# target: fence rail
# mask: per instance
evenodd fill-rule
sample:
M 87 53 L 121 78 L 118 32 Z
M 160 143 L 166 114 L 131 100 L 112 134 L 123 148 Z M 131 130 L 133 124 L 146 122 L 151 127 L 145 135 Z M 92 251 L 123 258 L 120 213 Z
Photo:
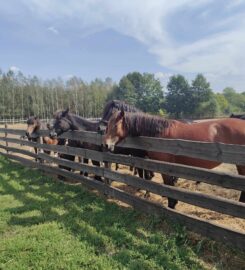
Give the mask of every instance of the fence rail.
M 168 208 L 163 206 L 127 193 L 121 190 L 104 183 L 99 182 L 89 177 L 82 176 L 74 172 L 69 172 L 53 166 L 30 160 L 29 157 L 36 159 L 47 161 L 70 168 L 76 171 L 82 171 L 95 174 L 110 180 L 127 184 L 153 193 L 158 195 L 170 197 L 186 203 L 215 211 L 236 217 L 245 218 L 245 204 L 236 201 L 215 196 L 186 190 L 182 188 L 163 185 L 134 176 L 117 172 L 105 167 L 96 167 L 51 156 L 47 154 L 39 152 L 36 154 L 22 148 L 23 145 L 51 151 L 83 157 L 103 162 L 112 162 L 134 166 L 152 171 L 185 178 L 185 179 L 196 180 L 228 188 L 245 191 L 245 176 L 228 173 L 216 172 L 209 170 L 195 167 L 128 156 L 96 151 L 82 148 L 76 148 L 68 146 L 50 145 L 32 142 L 17 138 L 9 137 L 9 135 L 16 135 L 21 136 L 25 134 L 25 130 L 20 130 L 1 128 L 0 131 L 3 134 L 0 139 L 6 145 L 0 144 L 1 154 L 19 162 L 27 166 L 40 169 L 45 172 L 58 175 L 62 175 L 69 178 L 77 180 L 90 188 L 96 189 L 100 192 L 107 194 L 136 208 L 149 213 L 153 213 L 166 216 L 174 221 L 182 224 L 188 228 L 205 236 L 228 243 L 245 250 L 245 234 L 222 226 L 219 226 L 209 221 L 190 216 Z M 171 140 L 139 137 L 141 138 L 130 138 L 124 141 L 120 146 L 165 152 L 181 155 L 185 155 L 205 159 L 210 159 L 210 157 L 217 161 L 225 161 L 229 160 L 229 163 L 235 163 L 239 160 L 240 165 L 245 163 L 245 146 L 205 143 L 177 140 Z M 101 135 L 93 132 L 68 132 L 61 136 L 64 138 L 80 140 L 100 145 L 103 139 Z M 41 131 L 41 134 L 47 135 L 47 131 Z M 20 154 L 28 157 L 28 159 L 18 155 Z

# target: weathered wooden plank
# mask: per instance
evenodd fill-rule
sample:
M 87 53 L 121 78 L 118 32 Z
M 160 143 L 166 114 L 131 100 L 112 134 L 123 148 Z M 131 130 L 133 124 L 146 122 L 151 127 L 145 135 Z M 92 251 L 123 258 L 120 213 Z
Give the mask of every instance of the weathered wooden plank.
M 136 197 L 116 188 L 108 186 L 103 183 L 94 180 L 87 177 L 82 176 L 55 168 L 50 167 L 46 165 L 37 163 L 18 157 L 8 154 L 3 153 L 3 155 L 16 160 L 20 162 L 24 162 L 25 165 L 29 164 L 32 167 L 36 167 L 40 168 L 45 171 L 52 173 L 62 174 L 66 177 L 70 177 L 72 179 L 79 180 L 86 186 L 97 189 L 102 193 L 105 193 L 128 204 L 141 211 L 151 214 L 155 214 L 166 217 L 170 219 L 174 222 L 178 222 L 187 228 L 200 234 L 206 237 L 209 237 L 215 240 L 221 241 L 227 244 L 232 245 L 245 251 L 245 234 L 235 230 L 231 230 L 223 226 L 218 226 L 211 222 L 201 219 L 192 217 L 188 215 L 180 213 L 175 210 L 170 209 L 166 208 L 159 204 L 153 203 L 141 198 Z
M 22 144 L 30 146 L 42 148 L 42 149 L 54 151 L 66 154 L 82 156 L 86 158 L 90 158 L 94 160 L 103 161 L 113 162 L 121 164 L 129 165 L 150 170 L 152 171 L 179 177 L 191 180 L 196 180 L 207 183 L 224 187 L 238 190 L 245 191 L 245 177 L 234 174 L 229 173 L 217 172 L 211 170 L 195 167 L 178 164 L 163 162 L 159 161 L 140 158 L 116 154 L 117 155 L 107 152 L 97 152 L 97 151 L 80 148 L 77 148 L 65 146 L 39 144 L 32 142 L 12 138 L 8 138 L 0 137 L 0 140 L 6 141 L 6 140 L 13 143 Z
M 13 129 L 4 128 L 0 128 L 0 133 L 7 133 L 17 135 L 24 136 L 26 132 L 25 130 Z
M 172 163 L 154 160 L 146 159 L 135 157 L 109 153 L 104 153 L 103 159 L 109 162 L 113 162 L 126 165 L 131 166 L 137 167 L 160 173 L 178 177 L 191 180 L 204 182 L 209 184 L 221 186 L 227 188 L 245 191 L 245 176 L 229 173 L 220 172 L 207 169 L 179 164 Z
M 129 137 L 123 141 L 118 144 L 118 146 L 123 147 L 134 148 L 139 149 L 143 149 L 147 151 L 159 152 L 168 153 L 176 155 L 186 156 L 216 161 L 242 165 L 245 164 L 245 156 L 244 158 L 245 145 L 237 145 L 218 143 L 191 141 L 176 139 L 150 138 L 152 137 L 137 137 L 133 138 Z
M 162 138 L 142 137 L 129 137 L 122 141 L 119 146 L 139 149 L 143 149 L 147 151 L 152 151 L 170 153 L 176 155 L 182 155 L 198 158 L 222 162 L 245 165 L 245 145 L 235 145 L 219 143 L 203 142 L 182 140 L 180 139 L 166 139 Z M 78 140 L 95 144 L 101 145 L 103 141 L 103 136 L 95 132 L 81 131 L 71 131 L 61 135 L 60 138 L 66 138 L 74 140 Z M 49 135 L 49 131 L 45 130 L 40 132 L 41 135 Z M 12 133 L 16 132 L 20 133 L 25 131 L 6 129 Z M 4 131 L 5 129 L 0 129 L 0 130 Z
M 231 230 L 223 226 L 218 226 L 213 223 L 199 218 L 195 218 L 191 216 L 184 214 L 180 213 L 175 210 L 163 207 L 163 206 L 129 194 L 121 190 L 106 186 L 106 192 L 107 194 L 134 207 L 134 208 L 152 215 L 155 214 L 162 217 L 163 216 L 167 218 L 184 226 L 188 229 L 207 237 L 211 238 L 215 240 L 224 242 L 226 244 L 234 246 L 243 250 L 245 250 L 245 234 L 235 230 Z
M 23 154 L 29 156 L 29 157 L 38 158 L 38 155 L 27 150 L 22 149 L 18 148 L 11 147 L 7 146 L 9 147 L 2 145 L 0 145 L 1 150 L 2 149 L 5 149 L 8 153 L 9 151 L 12 152 Z
M 56 164 L 68 167 L 75 170 L 82 171 L 89 173 L 92 173 L 100 176 L 104 176 L 104 168 L 100 167 L 94 166 L 89 165 L 75 162 L 60 158 L 50 156 L 50 155 L 43 153 L 39 153 L 38 156 L 40 158 L 44 160 L 45 160 L 56 163 Z
M 8 126 L 7 125 L 5 122 L 5 138 L 7 138 L 8 134 L 6 130 Z M 6 147 L 8 147 L 8 142 L 6 140 Z M 8 153 L 8 150 L 5 151 Z
M 70 161 L 63 159 L 52 157 L 46 154 L 39 154 L 39 157 L 45 160 L 51 161 L 56 163 L 76 170 L 80 170 L 99 175 L 107 179 L 114 180 L 120 182 L 142 189 L 146 190 L 159 195 L 169 197 L 194 205 L 215 211 L 237 217 L 241 218 L 245 218 L 245 204 L 239 202 L 218 197 L 210 195 L 207 195 L 186 190 L 186 189 L 168 186 L 159 184 L 152 181 L 148 181 L 131 175 L 119 173 L 111 170 L 107 168 L 95 167 Z
M 241 218 L 245 218 L 245 203 L 241 203 L 236 201 L 226 199 L 210 195 L 189 191 L 182 188 L 163 185 L 150 181 L 145 180 L 131 175 L 128 175 L 108 170 L 105 169 L 104 173 L 104 177 L 136 187 L 141 189 L 146 190 L 159 195 L 172 198 L 186 203 L 215 211 L 237 217 Z
M 103 154 L 104 153 L 93 150 L 91 150 L 83 148 L 79 148 L 67 146 L 58 145 L 54 145 L 42 144 L 24 140 L 22 140 L 14 138 L 8 138 L 0 137 L 0 140 L 5 141 L 7 141 L 13 143 L 20 144 L 28 146 L 40 148 L 40 149 L 53 151 L 66 154 L 73 155 L 81 156 L 85 158 L 91 159 L 99 161 L 103 161 Z
M 59 138 L 63 138 L 67 139 L 76 140 L 84 142 L 93 143 L 91 144 L 101 145 L 102 143 L 102 135 L 96 132 L 80 131 L 69 131 L 60 135 Z M 42 130 L 38 132 L 40 133 L 39 134 L 43 136 L 44 135 L 49 136 L 49 134 L 50 132 L 46 130 Z

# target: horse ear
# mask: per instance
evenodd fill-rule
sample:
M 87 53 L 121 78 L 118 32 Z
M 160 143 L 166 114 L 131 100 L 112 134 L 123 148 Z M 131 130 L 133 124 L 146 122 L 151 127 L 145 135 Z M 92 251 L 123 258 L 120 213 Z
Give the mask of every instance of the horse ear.
M 65 117 L 69 112 L 69 108 L 66 109 L 66 110 L 62 112 L 62 117 Z

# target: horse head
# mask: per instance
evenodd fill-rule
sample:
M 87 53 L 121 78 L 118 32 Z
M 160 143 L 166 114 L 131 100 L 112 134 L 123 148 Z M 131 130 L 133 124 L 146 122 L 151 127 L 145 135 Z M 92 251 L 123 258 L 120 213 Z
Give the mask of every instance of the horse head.
M 125 120 L 125 113 L 123 109 L 120 111 L 118 111 L 113 114 L 109 120 L 106 130 L 106 133 L 104 139 L 104 145 L 112 151 L 113 151 L 116 144 L 117 144 L 126 137 L 127 133 L 126 131 Z
M 53 123 L 53 127 L 50 130 L 50 137 L 53 138 L 58 136 L 70 130 L 78 130 L 79 128 L 76 123 L 72 116 L 69 112 L 69 109 L 64 110 L 66 111 L 61 111 L 55 114 L 55 118 Z
M 40 136 L 37 134 L 40 129 L 41 125 L 41 123 L 38 117 L 36 116 L 32 116 L 27 120 L 27 124 L 26 135 L 28 138 L 36 138 Z

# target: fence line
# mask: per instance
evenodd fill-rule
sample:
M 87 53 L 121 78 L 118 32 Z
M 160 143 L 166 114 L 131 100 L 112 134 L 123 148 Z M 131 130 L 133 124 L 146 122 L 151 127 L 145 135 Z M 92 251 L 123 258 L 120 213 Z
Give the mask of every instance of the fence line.
M 182 188 L 168 186 L 148 181 L 132 175 L 117 172 L 105 167 L 96 167 L 53 157 L 47 154 L 43 153 L 34 154 L 27 150 L 9 146 L 11 144 L 25 145 L 51 151 L 85 157 L 103 162 L 113 162 L 131 165 L 156 172 L 164 173 L 193 180 L 201 181 L 233 189 L 245 191 L 245 176 L 240 176 L 235 174 L 216 172 L 209 170 L 195 167 L 128 156 L 96 151 L 82 148 L 76 148 L 67 146 L 49 145 L 42 144 L 15 138 L 10 138 L 7 134 L 17 135 L 22 136 L 25 130 L 1 129 L 0 130 L 5 136 L 0 137 L 0 141 L 7 143 L 9 145 L 0 145 L 0 148 L 8 152 L 7 153 L 1 152 L 1 154 L 31 167 L 40 169 L 45 172 L 61 175 L 73 179 L 78 180 L 86 186 L 97 189 L 101 193 L 109 195 L 145 212 L 166 216 L 173 220 L 186 226 L 187 228 L 211 238 L 223 241 L 245 250 L 245 234 L 222 226 L 216 225 L 211 222 L 184 214 L 130 194 L 104 183 L 99 182 L 89 177 L 78 175 L 77 173 L 65 171 L 59 168 L 45 164 L 32 161 L 16 155 L 20 154 L 40 160 L 44 160 L 68 167 L 75 170 L 80 170 L 98 175 L 110 180 L 127 184 L 163 196 L 169 197 L 194 205 L 222 213 L 241 218 L 245 218 L 245 204 L 236 201 L 186 190 Z M 242 153 L 244 146 L 218 144 L 206 143 L 205 145 L 208 149 L 216 145 L 216 149 L 220 150 L 218 159 L 226 159 L 233 160 L 232 155 L 237 154 L 239 158 L 245 160 L 245 154 Z M 190 155 L 197 154 L 200 158 L 202 151 L 198 150 L 200 146 L 200 142 L 194 142 L 178 140 L 171 140 L 172 149 L 168 146 L 166 151 L 172 151 L 176 153 L 186 155 L 188 147 L 190 148 Z M 101 135 L 91 132 L 71 132 L 63 135 L 66 138 L 79 138 L 85 141 L 94 142 L 99 145 L 103 139 Z M 145 142 L 151 149 L 162 143 L 161 150 L 164 153 L 165 146 L 169 140 L 162 139 L 156 140 L 150 140 L 153 138 L 139 138 L 137 139 L 130 139 L 122 145 L 131 145 L 134 141 L 137 147 Z M 180 150 L 176 151 L 177 146 L 181 146 Z M 40 133 L 45 134 L 46 130 Z M 206 152 L 203 158 L 206 158 Z

